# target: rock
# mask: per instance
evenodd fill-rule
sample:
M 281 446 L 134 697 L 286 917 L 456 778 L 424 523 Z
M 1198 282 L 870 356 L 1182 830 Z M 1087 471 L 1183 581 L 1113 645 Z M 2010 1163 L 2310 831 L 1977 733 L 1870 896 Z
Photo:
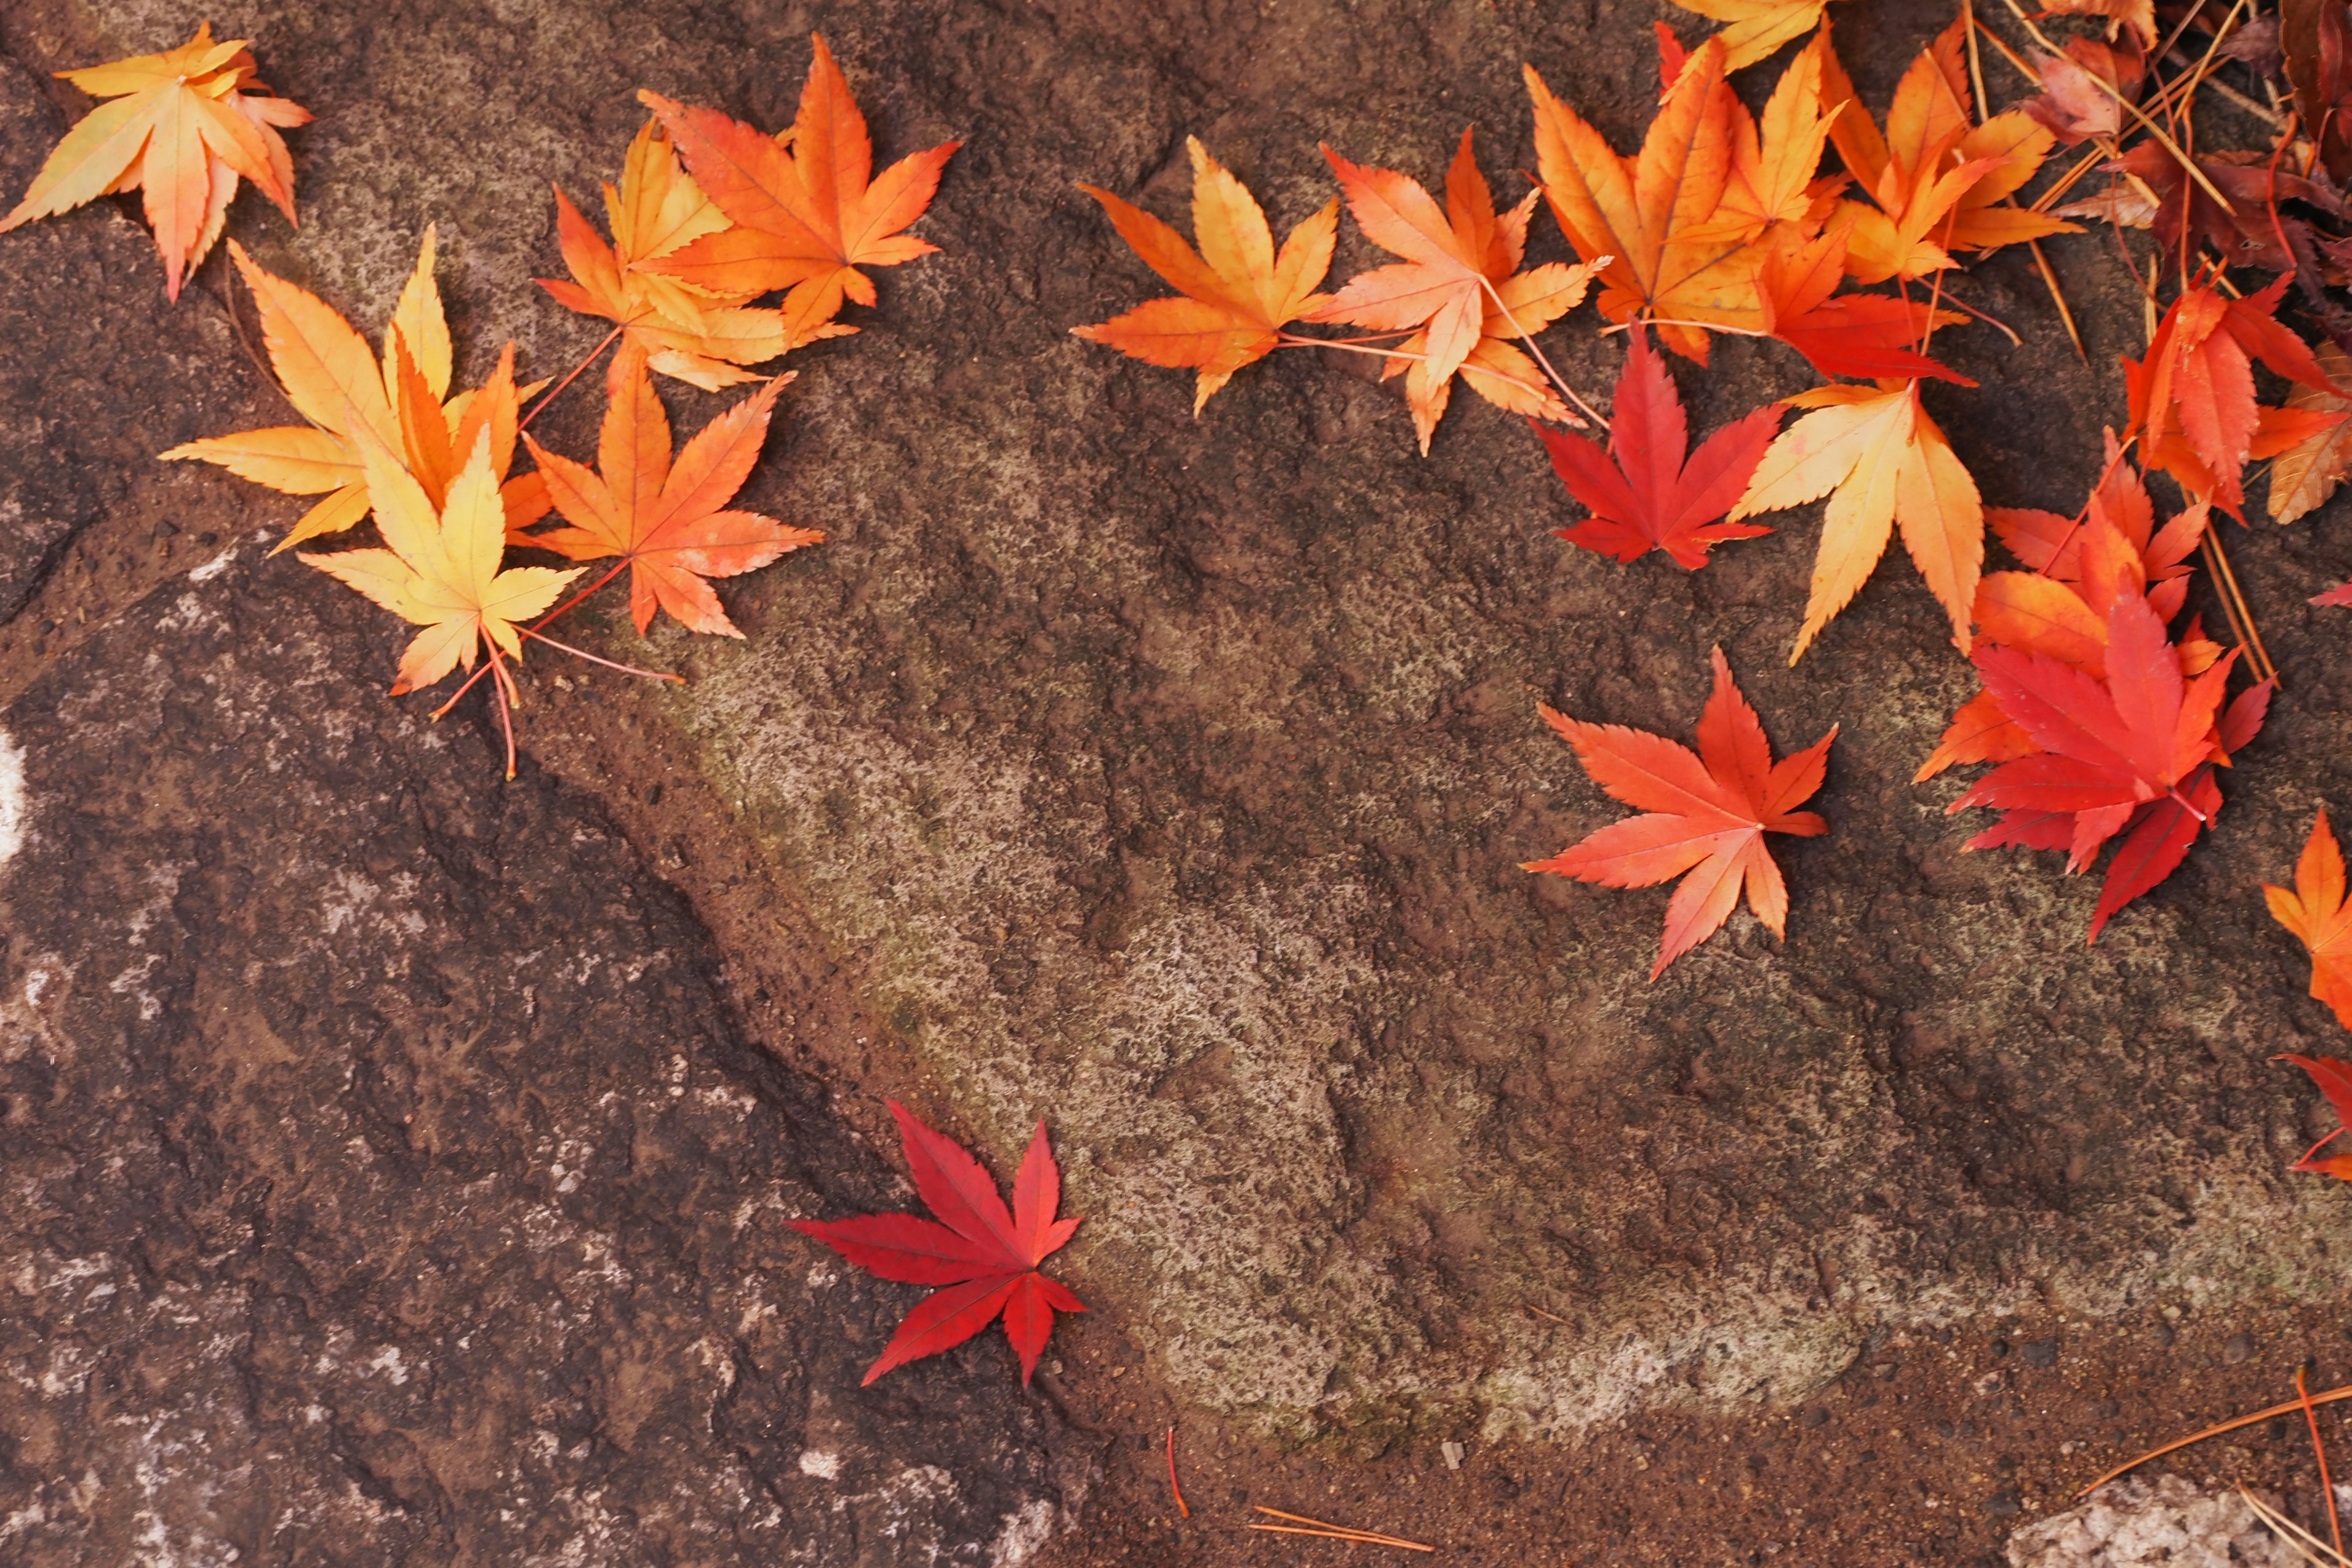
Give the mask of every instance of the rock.
M 0 1557 L 26 1568 L 128 1562 L 1016 1563 L 1066 1521 L 1086 1489 L 1091 1458 L 1018 1375 L 1001 1333 L 860 1390 L 858 1376 L 915 1292 L 837 1268 L 782 1222 L 908 1204 L 892 1167 L 845 1137 L 815 1085 L 744 1044 L 712 982 L 719 960 L 691 917 L 585 798 L 535 773 L 503 787 L 490 739 L 462 719 L 438 728 L 382 694 L 395 629 L 320 574 L 263 562 L 249 542 L 134 610 L 0 713 Z
M 2059 1346 L 2056 1338 L 2024 1342 L 2020 1348 L 2021 1358 L 2026 1365 L 2040 1369 L 2045 1369 L 2055 1365 L 2058 1358 Z
M 2009 1568 L 2293 1568 L 2304 1560 L 2266 1529 L 2235 1491 L 2208 1492 L 2169 1472 L 2152 1482 L 2135 1477 L 2110 1484 L 2083 1505 L 2015 1531 L 2006 1545 Z

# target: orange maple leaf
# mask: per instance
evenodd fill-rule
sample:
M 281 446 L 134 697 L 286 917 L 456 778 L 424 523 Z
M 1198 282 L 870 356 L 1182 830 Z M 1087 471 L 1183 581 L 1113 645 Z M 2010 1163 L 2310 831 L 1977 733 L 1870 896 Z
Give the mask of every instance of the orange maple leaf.
M 1923 578 L 1951 617 L 1955 645 L 1965 653 L 1983 554 L 1983 511 L 1977 486 L 1920 403 L 1916 379 L 1887 390 L 1844 384 L 1819 388 L 1786 400 L 1791 405 L 1815 410 L 1776 438 L 1728 519 L 1733 521 L 1829 497 L 1804 621 L 1790 659 L 1794 664 L 1821 629 L 1853 597 L 1876 565 L 1896 525 Z
M 1690 56 L 1665 94 L 1637 156 L 1621 157 L 1596 130 L 1553 96 L 1531 66 L 1523 72 L 1535 110 L 1539 179 L 1548 203 L 1580 258 L 1599 268 L 1604 286 L 1599 309 L 1611 321 L 1622 321 L 1639 311 L 1659 316 L 1661 339 L 1686 357 L 1705 363 L 1708 341 L 1703 329 L 1674 322 L 1711 322 L 1754 331 L 1760 323 L 1754 264 L 1740 226 L 1717 221 L 1733 170 L 1732 109 L 1738 101 L 1724 80 L 1725 49 L 1720 38 L 1710 38 Z
M 1736 70 L 1766 58 L 1785 44 L 1812 28 L 1822 18 L 1828 0 L 1675 0 L 1676 5 L 1727 25 L 1717 36 L 1726 47 L 1726 70 Z
M 167 295 L 175 301 L 185 276 L 200 264 L 220 235 L 239 178 L 251 180 L 294 222 L 292 161 L 277 130 L 308 123 L 310 113 L 260 84 L 247 40 L 215 41 L 205 22 L 187 43 L 163 54 L 133 57 L 101 66 L 55 73 L 95 98 L 110 99 L 79 121 L 52 152 L 19 204 L 0 221 L 1 233 L 39 217 L 61 214 L 103 195 L 139 189 L 156 247 L 165 265 Z
M 788 146 L 716 110 L 685 106 L 645 89 L 638 98 L 662 119 L 698 184 L 737 227 L 704 237 L 647 265 L 649 269 L 724 293 L 754 294 L 779 288 L 788 289 L 782 310 L 787 335 L 798 339 L 837 314 L 845 298 L 868 307 L 877 302 L 872 282 L 859 268 L 898 265 L 939 248 L 903 231 L 929 208 L 945 164 L 962 143 L 954 141 L 903 158 L 872 180 L 872 148 L 866 127 L 842 72 L 821 37 L 813 36 L 814 56 Z
M 515 385 L 511 343 L 484 387 L 450 397 L 454 352 L 435 277 L 436 229 L 427 226 L 417 259 L 385 330 L 381 360 L 341 314 L 304 289 L 265 271 L 232 240 L 229 250 L 256 302 L 270 363 L 289 400 L 309 423 L 196 439 L 159 454 L 165 460 L 201 460 L 287 494 L 324 496 L 295 523 L 273 552 L 327 533 L 348 530 L 370 514 L 364 448 L 372 441 L 400 456 L 437 508 L 478 432 L 490 434 L 493 473 L 503 478 L 512 458 L 519 402 L 534 389 Z M 510 526 L 520 529 L 545 513 L 548 506 L 533 475 L 506 481 L 502 493 Z
M 1830 134 L 1851 174 L 1871 202 L 1840 201 L 1838 217 L 1851 223 L 1846 267 L 1849 274 L 1865 284 L 1893 278 L 1917 279 L 1956 265 L 1947 247 L 1988 251 L 2001 246 L 2078 229 L 2061 218 L 2014 206 L 1997 205 L 2031 179 L 2056 142 L 2053 133 L 2020 109 L 1973 125 L 1968 107 L 1969 89 L 1961 58 L 1963 33 L 1958 21 L 1917 57 L 1898 83 L 1883 133 L 1859 102 L 1834 50 L 1831 28 L 1825 20 L 1807 52 L 1819 57 L 1824 99 L 1846 102 Z
M 650 369 L 709 391 L 760 378 L 741 366 L 765 362 L 815 338 L 841 335 L 855 329 L 831 324 L 811 326 L 797 341 L 787 333 L 780 310 L 740 308 L 760 290 L 720 290 L 653 271 L 652 265 L 702 237 L 731 229 L 727 216 L 686 175 L 658 121 L 648 121 L 630 145 L 620 186 L 604 184 L 604 196 L 613 240 L 607 244 L 558 186 L 558 242 L 572 280 L 540 279 L 541 286 L 567 309 L 621 323 L 625 338 L 645 351 Z M 607 374 L 618 373 L 617 357 Z
M 528 536 L 528 542 L 581 562 L 618 557 L 631 571 L 631 610 L 637 630 L 644 634 L 658 608 L 693 631 L 741 637 L 705 579 L 747 573 L 825 536 L 752 512 L 722 509 L 745 481 L 765 439 L 775 397 L 793 374 L 777 377 L 698 431 L 672 463 L 673 437 L 668 419 L 639 353 L 625 351 L 622 371 L 609 398 L 595 470 L 545 449 L 525 434 L 554 507 L 572 526 Z
M 1318 321 L 1341 321 L 1385 331 L 1418 329 L 1396 352 L 1414 357 L 1391 361 L 1385 375 L 1403 374 L 1421 451 L 1425 456 L 1457 373 L 1485 398 L 1514 414 L 1581 425 L 1544 383 L 1541 371 L 1515 344 L 1577 306 L 1606 258 L 1572 266 L 1555 262 L 1518 274 L 1537 191 L 1499 216 L 1475 158 L 1472 131 L 1465 129 L 1448 174 L 1444 210 L 1419 183 L 1396 171 L 1357 165 L 1324 147 L 1359 225 L 1375 244 L 1404 259 L 1357 276 L 1313 315 Z
M 2352 1029 L 2352 912 L 2346 906 L 2347 876 L 2344 859 L 2324 808 L 2317 815 L 2296 868 L 2294 890 L 2266 884 L 2263 887 L 2271 914 L 2304 943 L 2312 958 L 2311 995 L 2329 1005 L 2342 1024 Z
M 1338 198 L 1294 227 L 1277 255 L 1263 209 L 1240 181 L 1211 156 L 1196 137 L 1186 140 L 1194 173 L 1193 223 L 1198 252 L 1172 226 L 1100 187 L 1080 183 L 1078 187 L 1097 201 L 1135 253 L 1182 296 L 1152 300 L 1106 322 L 1071 328 L 1073 334 L 1157 365 L 1198 369 L 1194 413 L 1240 369 L 1275 350 L 1281 328 L 1327 302 L 1329 297 L 1317 292 L 1328 271 L 1336 237 Z
M 1698 752 L 1646 731 L 1577 721 L 1539 704 L 1542 718 L 1573 748 L 1588 773 L 1611 795 L 1646 813 L 1601 828 L 1556 857 L 1522 866 L 1528 871 L 1554 873 L 1617 889 L 1654 885 L 1689 873 L 1670 900 L 1653 982 L 1678 956 L 1711 935 L 1727 919 L 1745 888 L 1750 910 L 1777 936 L 1785 936 L 1787 886 L 1763 839 L 1768 831 L 1811 837 L 1828 830 L 1819 814 L 1793 809 L 1819 792 L 1836 726 L 1811 746 L 1776 763 L 1757 713 L 1737 688 L 1720 648 L 1713 650 L 1714 688 L 1697 726 Z

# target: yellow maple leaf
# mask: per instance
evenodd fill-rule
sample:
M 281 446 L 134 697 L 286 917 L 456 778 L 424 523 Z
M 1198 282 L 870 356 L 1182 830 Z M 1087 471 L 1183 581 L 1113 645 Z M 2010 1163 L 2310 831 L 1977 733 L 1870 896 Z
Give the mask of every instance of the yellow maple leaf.
M 1726 47 L 1726 70 L 1737 70 L 1767 58 L 1785 44 L 1812 29 L 1822 18 L 1828 0 L 1674 0 L 1680 7 L 1727 25 L 1717 37 Z
M 1822 627 L 1851 601 L 1877 564 L 1896 526 L 1923 577 L 1951 619 L 1956 647 L 1966 653 L 1983 555 L 1983 510 L 1977 485 L 1920 403 L 1916 380 L 1885 389 L 1849 384 L 1824 386 L 1786 400 L 1792 405 L 1814 410 L 1775 439 L 1727 520 L 1798 506 L 1829 495 L 1803 624 L 1790 659 L 1793 665 Z

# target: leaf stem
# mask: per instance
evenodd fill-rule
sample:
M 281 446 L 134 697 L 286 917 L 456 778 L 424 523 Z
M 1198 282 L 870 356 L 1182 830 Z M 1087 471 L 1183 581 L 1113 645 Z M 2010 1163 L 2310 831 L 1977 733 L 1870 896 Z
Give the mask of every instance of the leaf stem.
M 1568 401 L 1582 411 L 1601 429 L 1607 430 L 1610 422 L 1572 389 L 1556 371 L 1532 335 L 1519 321 L 1493 283 L 1481 272 L 1478 279 L 1482 287 L 1528 348 L 1555 389 Z M 1596 274 L 1611 258 L 1604 258 L 1591 268 Z
M 552 389 L 542 396 L 528 414 L 517 423 L 518 433 L 524 429 L 584 372 L 629 327 L 644 317 L 642 311 L 639 315 L 616 324 L 591 353 Z
M 522 628 L 526 635 L 537 635 L 539 630 L 578 605 L 609 582 L 629 564 L 625 558 L 609 570 L 588 588 L 581 591 L 571 599 L 542 616 L 528 628 Z M 429 715 L 430 721 L 437 722 L 474 684 L 482 678 L 483 671 L 478 669 L 441 707 Z
M 653 671 L 607 659 L 551 637 L 530 628 L 519 628 L 521 636 L 529 637 L 588 662 L 644 678 L 685 684 L 685 678 L 675 673 Z

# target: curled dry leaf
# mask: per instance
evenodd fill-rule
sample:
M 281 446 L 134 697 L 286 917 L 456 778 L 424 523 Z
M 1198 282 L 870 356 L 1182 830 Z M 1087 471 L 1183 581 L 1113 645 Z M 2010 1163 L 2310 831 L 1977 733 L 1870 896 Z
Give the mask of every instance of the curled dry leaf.
M 813 60 L 787 145 L 716 110 L 685 106 L 646 89 L 638 97 L 666 125 L 695 181 L 736 226 L 707 235 L 646 264 L 648 269 L 725 295 L 787 289 L 781 310 L 788 342 L 804 342 L 837 315 L 845 300 L 872 307 L 877 296 L 863 268 L 898 266 L 939 248 L 905 232 L 929 207 L 946 163 L 961 144 L 954 141 L 901 159 L 873 178 L 871 140 L 845 78 L 821 37 L 813 36 Z
M 38 217 L 63 213 L 104 195 L 137 190 L 164 267 L 167 295 L 175 301 L 185 279 L 218 240 L 239 179 L 251 181 L 295 222 L 292 162 L 278 131 L 310 122 L 310 112 L 261 85 L 247 40 L 215 41 L 205 22 L 187 43 L 160 55 L 132 57 L 106 65 L 55 73 L 93 97 L 109 100 L 75 125 L 51 153 L 17 205 L 0 220 L 0 233 Z
M 2069 40 L 2059 55 L 2035 54 L 2042 91 L 2021 106 L 2024 112 L 2053 133 L 2060 144 L 2072 148 L 2086 140 L 2116 137 L 2126 129 L 2124 102 L 2137 102 L 2146 76 L 2145 60 L 2137 35 L 2127 35 L 2119 47 L 2084 37 Z
M 2336 416 L 2336 424 L 2308 435 L 2275 458 L 2270 471 L 2267 507 L 2273 521 L 2285 524 L 2307 514 L 2331 497 L 2352 465 L 2352 397 L 2322 388 L 2297 384 L 2290 391 L 2286 407 L 2302 413 Z M 2352 358 L 2330 341 L 2317 345 L 2314 357 L 2326 378 L 2338 385 L 2352 385 Z
M 992 1180 L 970 1152 L 889 1100 L 917 1193 L 937 1220 L 904 1214 L 868 1215 L 838 1221 L 794 1220 L 792 1227 L 827 1245 L 850 1262 L 885 1279 L 939 1287 L 908 1314 L 862 1381 L 868 1385 L 898 1365 L 950 1349 L 975 1336 L 1001 1314 L 1027 1384 L 1050 1336 L 1054 1313 L 1087 1310 L 1068 1289 L 1039 1271 L 1039 1265 L 1068 1241 L 1082 1221 L 1057 1217 L 1061 1178 L 1041 1120 L 1015 1179 L 1013 1205 L 1009 1212 Z
M 625 340 L 640 350 L 649 369 L 710 391 L 760 378 L 743 367 L 771 360 L 814 338 L 838 335 L 853 329 L 828 324 L 813 327 L 795 341 L 777 309 L 742 309 L 759 289 L 727 290 L 662 275 L 651 266 L 698 239 L 729 231 L 731 222 L 686 174 L 660 123 L 649 120 L 630 144 L 619 186 L 604 184 L 604 197 L 613 241 L 607 244 L 558 186 L 558 241 L 572 279 L 539 279 L 541 287 L 568 309 L 620 324 Z
M 1412 331 L 1385 374 L 1403 374 L 1421 451 L 1425 456 L 1457 374 L 1490 403 L 1529 417 L 1580 424 L 1544 383 L 1541 371 L 1513 342 L 1549 325 L 1582 300 L 1591 276 L 1608 258 L 1570 266 L 1556 262 L 1518 273 L 1536 192 L 1499 216 L 1475 159 L 1472 131 L 1465 129 L 1448 174 L 1444 209 L 1417 182 L 1395 171 L 1356 165 L 1326 147 L 1324 152 L 1366 237 L 1402 260 L 1355 277 L 1310 319 L 1350 323 L 1381 331 Z
M 1830 496 L 1803 623 L 1790 658 L 1793 665 L 1821 629 L 1852 600 L 1874 568 L 1896 526 L 1923 578 L 1951 617 L 1955 645 L 1964 652 L 1969 647 L 1969 622 L 1983 557 L 1983 514 L 1977 485 L 1920 403 L 1916 380 L 1889 390 L 1851 385 L 1826 386 L 1786 400 L 1792 405 L 1813 410 L 1776 439 L 1729 516 L 1734 521 Z
M 1194 174 L 1192 209 L 1197 251 L 1172 226 L 1102 188 L 1081 183 L 1079 187 L 1100 204 L 1118 232 L 1145 263 L 1180 292 L 1180 296 L 1152 300 L 1106 322 L 1071 328 L 1073 333 L 1151 364 L 1198 370 L 1195 415 L 1236 371 L 1274 351 L 1283 328 L 1329 300 L 1318 291 L 1328 271 L 1335 241 L 1339 202 L 1337 198 L 1293 228 L 1277 255 L 1263 210 L 1241 182 L 1211 156 L 1197 138 L 1186 139 Z
M 364 469 L 370 443 L 395 454 L 438 507 L 478 433 L 488 435 L 493 476 L 504 479 L 516 441 L 519 402 L 532 390 L 515 385 L 511 343 L 484 387 L 452 397 L 453 348 L 435 277 L 436 229 L 427 226 L 417 261 L 386 327 L 380 358 L 342 316 L 310 292 L 264 270 L 232 240 L 229 249 L 259 311 L 267 354 L 286 397 L 308 423 L 189 441 L 160 454 L 163 459 L 205 461 L 284 493 L 322 496 L 275 547 L 278 552 L 323 534 L 347 530 L 369 516 L 371 492 Z M 501 492 L 509 527 L 521 528 L 546 513 L 547 500 L 535 475 L 506 480 Z
M 1714 687 L 1697 727 L 1698 752 L 1662 737 L 1620 726 L 1591 724 L 1539 706 L 1539 713 L 1574 751 L 1591 776 L 1611 795 L 1646 813 L 1606 826 L 1552 858 L 1523 865 L 1528 871 L 1562 875 L 1613 888 L 1643 887 L 1685 876 L 1670 900 L 1654 982 L 1673 961 L 1721 928 L 1745 891 L 1750 910 L 1776 936 L 1783 936 L 1789 899 L 1784 880 L 1763 838 L 1766 832 L 1811 837 L 1828 830 L 1817 813 L 1795 810 L 1821 789 L 1835 726 L 1814 745 L 1775 763 L 1759 717 L 1735 683 L 1720 648 L 1712 651 Z
M 747 479 L 764 442 L 775 397 L 793 375 L 781 375 L 697 432 L 673 463 L 672 428 L 639 352 L 623 353 L 601 431 L 597 470 L 547 450 L 525 434 L 554 508 L 572 526 L 513 539 L 584 562 L 614 558 L 630 567 L 632 618 L 642 635 L 660 609 L 694 632 L 740 637 L 706 579 L 743 574 L 824 538 L 820 531 L 791 526 L 758 513 L 724 508 Z

